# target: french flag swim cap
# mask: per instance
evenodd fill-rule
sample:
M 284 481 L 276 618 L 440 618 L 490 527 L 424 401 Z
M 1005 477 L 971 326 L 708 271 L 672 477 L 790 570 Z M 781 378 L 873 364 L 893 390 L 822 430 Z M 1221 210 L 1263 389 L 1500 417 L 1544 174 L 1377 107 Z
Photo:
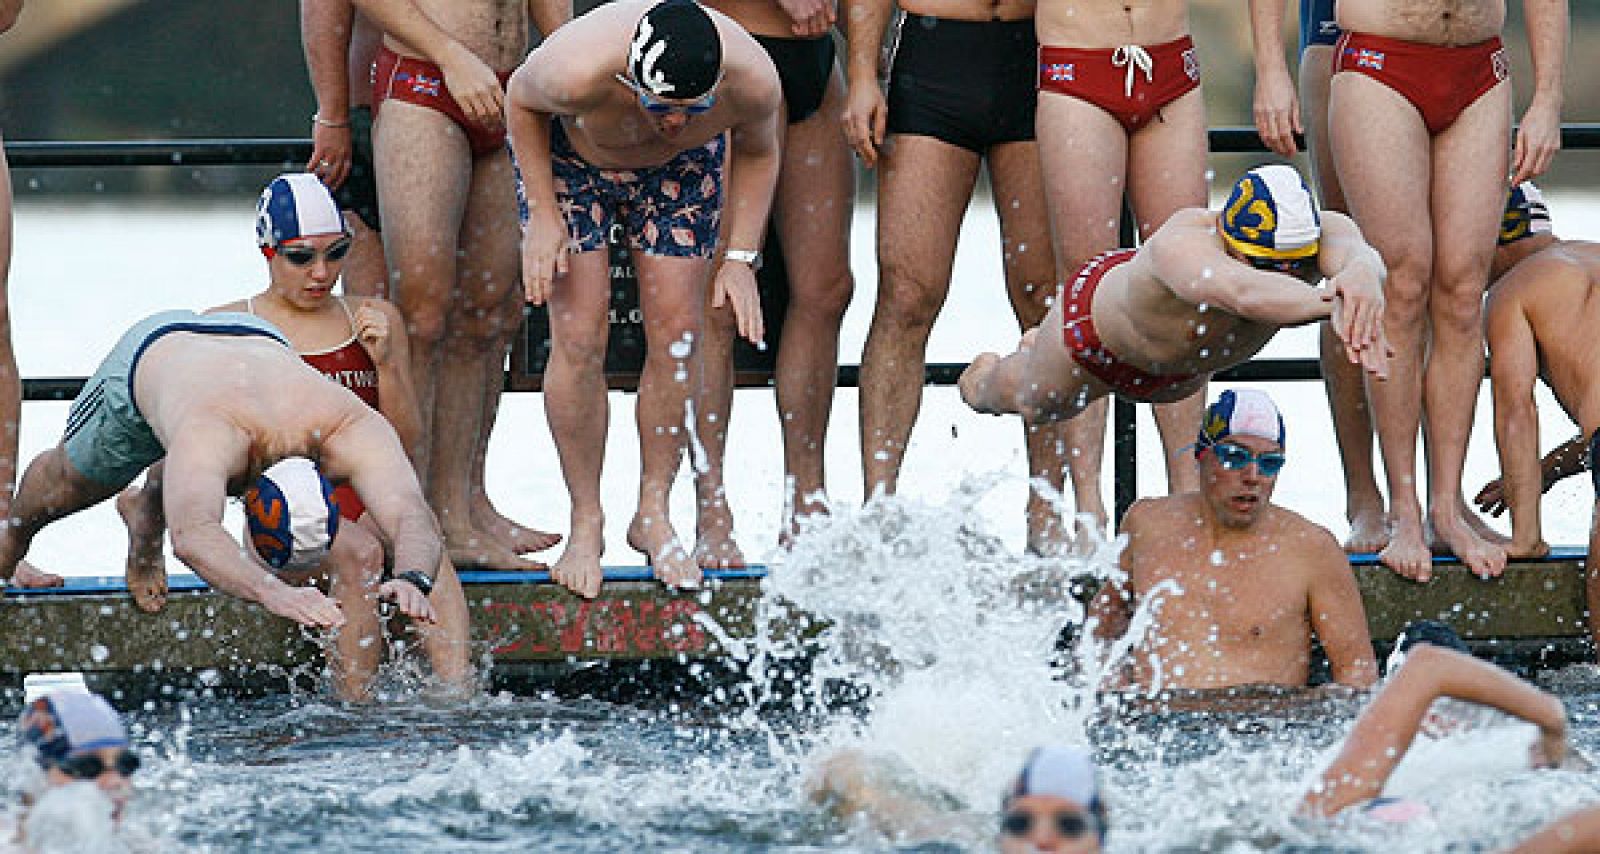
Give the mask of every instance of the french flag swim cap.
M 263 191 L 257 205 L 256 228 L 258 245 L 270 259 L 278 246 L 285 241 L 311 235 L 340 234 L 346 231 L 344 220 L 329 190 L 315 175 L 308 173 L 286 173 L 275 178 Z

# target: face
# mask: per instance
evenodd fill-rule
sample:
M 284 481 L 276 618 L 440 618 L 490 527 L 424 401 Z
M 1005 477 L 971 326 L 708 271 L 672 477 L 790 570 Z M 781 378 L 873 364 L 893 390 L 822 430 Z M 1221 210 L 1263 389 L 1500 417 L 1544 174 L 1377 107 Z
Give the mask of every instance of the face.
M 692 119 L 709 111 L 715 106 L 717 85 L 700 97 L 688 99 L 676 99 L 657 96 L 644 89 L 628 76 L 619 74 L 615 78 L 635 94 L 640 110 L 644 112 L 659 135 L 665 139 L 671 140 L 680 135 Z
M 22 10 L 24 0 L 0 0 L 0 34 L 9 31 L 15 24 Z
M 1072 800 L 1048 795 L 1030 795 L 1015 799 L 1003 814 L 999 849 L 1006 854 L 1022 854 L 1026 852 L 1071 852 L 1075 854 L 1100 851 L 1097 820 L 1086 808 Z
M 1216 445 L 1201 448 L 1200 459 L 1203 496 L 1217 518 L 1224 526 L 1232 528 L 1249 528 L 1264 511 L 1274 489 L 1277 473 L 1268 474 L 1263 468 L 1272 469 L 1283 448 L 1275 442 L 1255 436 L 1228 436 Z
M 113 801 L 113 818 L 120 819 L 131 794 L 131 776 L 139 766 L 138 756 L 125 748 L 108 748 L 76 754 L 47 770 L 47 780 L 52 787 L 78 782 L 92 782 Z
M 271 289 L 295 306 L 307 309 L 318 307 L 327 301 L 342 269 L 342 263 L 350 248 L 351 238 L 343 234 L 323 234 L 283 241 L 270 261 Z

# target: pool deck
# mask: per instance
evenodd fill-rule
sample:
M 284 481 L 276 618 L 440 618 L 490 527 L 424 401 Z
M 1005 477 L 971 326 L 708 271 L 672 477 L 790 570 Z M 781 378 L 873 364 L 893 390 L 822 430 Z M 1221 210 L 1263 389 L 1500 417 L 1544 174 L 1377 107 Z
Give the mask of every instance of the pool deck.
M 222 690 L 277 690 L 319 668 L 319 651 L 310 634 L 256 606 L 212 591 L 194 575 L 174 574 L 167 608 L 154 616 L 135 609 L 120 577 L 77 577 L 61 588 L 42 590 L 7 589 L 0 608 L 0 686 L 15 686 L 30 672 L 82 671 L 92 679 L 171 684 Z M 655 581 L 646 567 L 608 567 L 601 596 L 582 601 L 551 581 L 546 572 L 461 571 L 476 639 L 493 658 L 495 681 L 537 685 L 562 675 L 585 672 L 602 679 L 609 665 L 681 667 L 726 660 L 728 644 L 753 637 L 765 566 L 709 572 L 702 590 L 672 593 Z M 1499 580 L 1480 581 L 1452 558 L 1436 558 L 1434 579 L 1424 586 L 1399 578 L 1367 554 L 1351 557 L 1375 643 L 1383 648 L 1408 620 L 1426 617 L 1450 623 L 1479 652 L 1526 668 L 1590 659 L 1584 592 L 1582 547 L 1557 547 L 1546 560 L 1515 562 Z

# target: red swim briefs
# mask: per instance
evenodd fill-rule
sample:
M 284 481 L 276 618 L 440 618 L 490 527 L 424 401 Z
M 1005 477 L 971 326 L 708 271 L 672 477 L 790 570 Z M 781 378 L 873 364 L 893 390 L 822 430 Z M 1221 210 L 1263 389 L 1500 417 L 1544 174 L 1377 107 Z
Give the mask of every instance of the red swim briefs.
M 1075 97 L 1099 107 L 1114 116 L 1129 133 L 1133 133 L 1159 115 L 1159 110 L 1200 85 L 1200 72 L 1192 38 L 1186 35 L 1170 42 L 1149 47 L 1130 45 L 1109 49 L 1082 49 L 1040 45 L 1039 50 L 1038 90 Z
M 1142 401 L 1163 390 L 1192 380 L 1197 374 L 1153 374 L 1123 362 L 1101 342 L 1092 318 L 1092 304 L 1094 295 L 1105 275 L 1118 266 L 1132 259 L 1136 249 L 1118 249 L 1098 255 L 1083 266 L 1073 281 L 1062 293 L 1062 323 L 1065 345 L 1077 363 L 1121 396 Z
M 422 59 L 397 54 L 386 46 L 380 46 L 374 60 L 372 100 L 375 113 L 385 100 L 395 100 L 430 108 L 450 118 L 465 133 L 473 156 L 480 157 L 504 148 L 506 136 L 504 125 L 489 127 L 476 123 L 467 117 L 446 86 L 441 69 L 437 65 Z M 509 80 L 510 72 L 496 72 L 503 86 Z
M 1430 134 L 1436 135 L 1449 128 L 1465 109 L 1509 76 L 1509 65 L 1501 40 L 1497 37 L 1466 46 L 1440 46 L 1406 41 L 1348 31 L 1337 42 L 1333 73 L 1354 72 L 1373 78 L 1406 98 L 1420 113 Z

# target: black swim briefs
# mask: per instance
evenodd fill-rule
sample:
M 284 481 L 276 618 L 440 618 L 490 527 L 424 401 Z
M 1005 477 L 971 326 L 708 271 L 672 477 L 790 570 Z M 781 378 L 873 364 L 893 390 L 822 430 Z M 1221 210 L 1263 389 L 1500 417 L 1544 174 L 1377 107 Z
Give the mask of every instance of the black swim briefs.
M 375 231 L 381 231 L 373 158 L 372 137 L 372 112 L 369 106 L 355 106 L 349 112 L 352 148 L 350 171 L 344 182 L 333 194 L 340 209 L 353 212 L 369 227 Z
M 792 125 L 803 121 L 815 114 L 820 107 L 835 63 L 836 49 L 832 33 L 814 38 L 786 38 L 755 35 L 755 40 L 764 47 L 778 70 L 787 111 L 787 122 Z
M 972 22 L 906 14 L 897 26 L 897 39 L 889 75 L 887 133 L 927 135 L 981 154 L 996 144 L 1034 140 L 1037 45 L 1033 20 Z

